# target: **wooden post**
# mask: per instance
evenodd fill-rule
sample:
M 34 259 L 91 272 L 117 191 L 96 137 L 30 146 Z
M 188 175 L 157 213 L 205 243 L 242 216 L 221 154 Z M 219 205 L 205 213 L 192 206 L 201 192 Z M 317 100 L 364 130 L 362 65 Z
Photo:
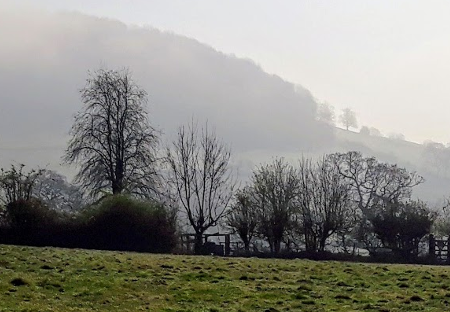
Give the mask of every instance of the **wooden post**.
M 446 257 L 446 263 L 449 264 L 450 264 L 450 235 L 447 239 Z
M 187 241 L 186 246 L 186 254 L 190 254 L 191 252 L 191 240 L 190 236 L 186 236 Z
M 429 237 L 429 254 L 430 258 L 434 260 L 436 259 L 435 254 L 435 239 L 433 234 L 430 234 Z
M 229 256 L 231 252 L 230 243 L 230 234 L 226 234 L 225 237 L 225 256 Z

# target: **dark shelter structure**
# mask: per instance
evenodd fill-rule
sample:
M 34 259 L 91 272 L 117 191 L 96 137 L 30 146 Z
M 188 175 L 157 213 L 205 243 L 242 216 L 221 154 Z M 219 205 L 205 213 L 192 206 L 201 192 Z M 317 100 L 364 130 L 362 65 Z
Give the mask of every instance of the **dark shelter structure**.
M 217 233 L 213 234 L 204 234 L 202 237 L 202 245 L 201 254 L 207 255 L 230 256 L 231 252 L 230 234 L 224 234 Z M 195 240 L 196 234 L 180 234 L 180 248 L 183 253 L 194 253 Z M 218 243 L 207 240 L 212 237 L 216 237 L 220 239 Z M 223 240 L 222 242 L 221 237 Z

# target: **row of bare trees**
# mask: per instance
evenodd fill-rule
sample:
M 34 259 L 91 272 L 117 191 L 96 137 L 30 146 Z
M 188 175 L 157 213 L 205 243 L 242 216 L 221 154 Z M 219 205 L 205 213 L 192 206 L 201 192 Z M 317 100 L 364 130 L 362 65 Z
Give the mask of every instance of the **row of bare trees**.
M 226 223 L 240 238 L 248 251 L 253 240 L 262 239 L 268 243 L 271 252 L 279 253 L 282 245 L 288 250 L 292 248 L 310 251 L 324 251 L 332 239 L 339 244 L 343 251 L 348 251 L 347 241 L 359 242 L 361 246 L 373 252 L 379 247 L 389 248 L 396 252 L 417 255 L 419 242 L 430 230 L 434 216 L 423 202 L 411 200 L 412 189 L 423 182 L 423 178 L 414 172 L 378 161 L 372 157 L 364 157 L 358 152 L 329 154 L 318 161 L 302 158 L 295 167 L 282 159 L 276 159 L 270 164 L 261 166 L 255 170 L 249 184 L 235 194 L 233 203 L 226 216 Z
M 209 229 L 217 225 L 234 193 L 235 178 L 230 171 L 230 159 L 231 155 L 229 147 L 220 140 L 207 124 L 201 127 L 194 121 L 187 125 L 179 127 L 177 136 L 173 143 L 162 151 L 159 147 L 158 133 L 149 123 L 146 107 L 148 94 L 132 80 L 129 70 L 100 70 L 90 74 L 85 86 L 80 92 L 84 107 L 75 117 L 67 150 L 64 159 L 69 164 L 75 164 L 80 169 L 74 180 L 94 198 L 100 198 L 108 194 L 129 194 L 147 199 L 161 201 L 166 205 L 174 206 L 182 212 L 195 234 L 196 241 L 195 248 L 197 253 L 201 251 L 203 234 Z
M 256 239 L 266 241 L 272 252 L 279 253 L 282 248 L 303 248 L 310 251 L 324 251 L 332 236 L 344 242 L 350 237 L 364 243 L 366 248 L 374 248 L 380 245 L 395 246 L 408 245 L 405 241 L 390 239 L 383 236 L 377 225 L 403 218 L 419 210 L 431 220 L 423 206 L 410 201 L 412 188 L 424 181 L 421 177 L 397 166 L 378 162 L 375 158 L 367 158 L 356 152 L 328 155 L 317 161 L 304 158 L 295 166 L 279 159 L 255 169 L 248 185 L 236 191 L 236 178 L 232 172 L 230 148 L 220 140 L 207 124 L 200 126 L 194 121 L 179 128 L 175 140 L 165 150 L 158 149 L 159 140 L 157 131 L 150 125 L 146 108 L 147 93 L 133 81 L 129 71 L 100 70 L 90 74 L 85 86 L 80 92 L 84 108 L 75 116 L 70 139 L 64 158 L 67 164 L 76 164 L 79 170 L 75 180 L 85 193 L 89 193 L 92 199 L 99 200 L 107 194 L 125 194 L 158 201 L 178 208 L 184 215 L 195 235 L 195 251 L 201 252 L 203 235 L 210 229 L 225 223 L 230 228 L 241 238 L 247 251 Z M 14 201 L 18 193 L 26 197 L 31 195 L 30 185 L 36 185 L 42 175 L 32 172 L 24 179 L 31 182 L 16 186 L 0 185 L 6 192 L 8 202 Z M 60 193 L 54 193 L 48 183 L 43 188 L 41 183 L 40 191 L 46 191 L 51 200 L 57 201 Z M 3 173 L 1 183 L 10 183 L 7 174 Z M 12 174 L 22 174 L 13 167 Z M 381 214 L 384 222 L 378 222 Z M 395 237 L 403 237 L 396 232 Z M 418 240 L 414 237 L 405 240 Z

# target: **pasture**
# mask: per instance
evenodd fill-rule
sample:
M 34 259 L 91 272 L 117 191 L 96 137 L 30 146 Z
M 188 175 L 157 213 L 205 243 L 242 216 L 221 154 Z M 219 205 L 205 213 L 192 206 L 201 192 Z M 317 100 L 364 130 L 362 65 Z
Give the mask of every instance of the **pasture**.
M 225 311 L 376 311 L 380 312 L 395 311 L 448 311 L 450 300 L 450 269 L 444 266 L 395 265 L 329 262 L 319 262 L 303 260 L 257 259 L 142 254 L 134 253 L 9 246 L 0 245 L 0 311 Z

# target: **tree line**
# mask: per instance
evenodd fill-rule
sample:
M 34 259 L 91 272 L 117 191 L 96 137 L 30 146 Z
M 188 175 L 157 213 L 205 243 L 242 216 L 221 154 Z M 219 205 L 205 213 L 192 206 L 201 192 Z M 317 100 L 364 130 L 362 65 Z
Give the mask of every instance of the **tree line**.
M 247 253 L 265 244 L 273 254 L 279 254 L 284 251 L 305 250 L 309 252 L 324 252 L 333 241 L 342 253 L 354 251 L 357 246 L 375 253 L 380 247 L 389 248 L 397 255 L 409 259 L 419 254 L 419 244 L 424 236 L 430 232 L 435 216 L 423 202 L 411 199 L 412 189 L 424 181 L 418 174 L 355 152 L 329 154 L 318 160 L 303 157 L 295 165 L 279 158 L 255 168 L 249 182 L 243 186 L 239 185 L 231 164 L 231 149 L 216 134 L 208 124 L 200 124 L 194 120 L 179 127 L 175 141 L 161 149 L 160 132 L 150 125 L 146 108 L 148 96 L 144 89 L 135 83 L 129 71 L 102 69 L 91 73 L 80 93 L 83 107 L 74 117 L 70 140 L 63 159 L 66 164 L 76 166 L 78 170 L 72 185 L 60 175 L 50 170 L 34 170 L 24 173 L 23 166 L 2 170 L 0 177 L 3 205 L 0 240 L 8 242 L 24 242 L 37 237 L 33 231 L 41 231 L 45 237 L 41 243 L 80 247 L 127 249 L 149 251 L 170 251 L 175 245 L 179 230 L 177 217 L 186 219 L 195 236 L 195 253 L 202 253 L 203 235 L 213 227 L 226 228 L 234 233 L 242 242 Z
M 358 152 L 328 154 L 319 160 L 304 158 L 299 160 L 297 165 L 293 165 L 280 158 L 267 165 L 262 165 L 254 170 L 250 183 L 238 191 L 228 212 L 225 223 L 241 238 L 248 252 L 253 240 L 264 239 L 273 253 L 279 253 L 281 244 L 287 250 L 305 250 L 311 252 L 324 252 L 333 241 L 336 250 L 347 253 L 357 247 L 365 249 L 374 254 L 381 248 L 390 249 L 396 256 L 411 260 L 419 255 L 419 244 L 430 231 L 436 216 L 425 203 L 411 198 L 413 188 L 425 181 L 418 174 L 397 166 L 380 162 L 372 157 L 365 157 Z

